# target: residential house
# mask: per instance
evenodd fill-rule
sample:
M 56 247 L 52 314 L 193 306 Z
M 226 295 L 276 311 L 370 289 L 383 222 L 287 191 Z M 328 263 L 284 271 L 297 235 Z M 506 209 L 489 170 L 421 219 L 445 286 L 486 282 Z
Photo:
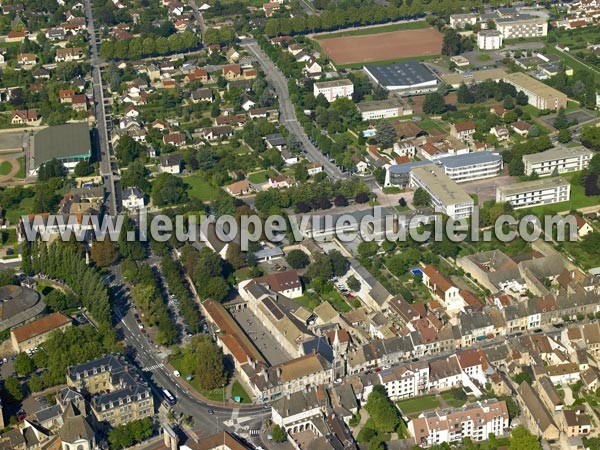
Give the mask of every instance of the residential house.
M 31 53 L 22 53 L 17 55 L 17 60 L 18 64 L 22 66 L 23 68 L 28 69 L 32 68 L 36 64 L 37 60 L 37 56 L 35 54 Z
M 543 439 L 550 440 L 558 440 L 560 432 L 555 422 L 553 417 L 546 408 L 532 387 L 525 381 L 517 388 L 517 400 L 528 428 L 532 433 L 539 436 Z
M 204 138 L 210 141 L 217 139 L 226 139 L 233 136 L 234 132 L 233 128 L 228 125 L 221 125 L 223 126 L 218 126 L 206 128 L 203 130 L 203 134 Z
M 160 155 L 160 162 L 159 171 L 163 173 L 180 174 L 181 170 L 182 157 L 179 155 Z
M 229 65 L 223 66 L 222 71 L 222 76 L 227 80 L 236 80 L 242 77 L 242 70 L 240 65 L 238 64 L 233 64 Z
M 130 211 L 135 211 L 140 209 L 145 206 L 145 201 L 143 192 L 137 187 L 129 187 L 123 190 L 122 199 L 122 203 L 125 208 Z
M 454 137 L 461 140 L 471 140 L 473 135 L 476 131 L 476 125 L 470 121 L 465 122 L 458 122 L 451 125 L 450 134 Z
M 11 111 L 11 124 L 28 124 L 33 123 L 38 121 L 39 119 L 38 113 L 36 109 L 29 110 L 17 110 Z
M 200 88 L 195 90 L 191 93 L 190 98 L 193 103 L 208 102 L 212 103 L 214 99 L 213 92 L 210 88 Z
M 63 62 L 78 61 L 83 59 L 85 55 L 83 48 L 77 47 L 73 47 L 71 48 L 61 48 L 57 49 L 55 57 L 55 62 Z
M 163 143 L 166 145 L 171 145 L 177 147 L 181 147 L 185 145 L 187 141 L 186 136 L 184 133 L 180 132 L 176 132 L 174 133 L 170 133 L 163 136 Z
M 511 127 L 513 131 L 523 137 L 527 137 L 529 130 L 531 126 L 529 123 L 521 120 L 519 120 L 511 124 Z
M 508 129 L 504 126 L 496 126 L 491 129 L 490 133 L 495 136 L 498 140 L 499 141 L 505 141 L 510 139 L 510 133 Z
M 438 269 L 433 266 L 429 265 L 422 270 L 423 274 L 423 282 L 430 292 L 443 303 L 448 312 L 456 312 L 462 309 L 466 306 L 459 289 L 438 271 Z
M 254 186 L 247 180 L 241 180 L 229 185 L 224 188 L 230 195 L 235 196 L 247 195 L 248 194 L 255 191 Z

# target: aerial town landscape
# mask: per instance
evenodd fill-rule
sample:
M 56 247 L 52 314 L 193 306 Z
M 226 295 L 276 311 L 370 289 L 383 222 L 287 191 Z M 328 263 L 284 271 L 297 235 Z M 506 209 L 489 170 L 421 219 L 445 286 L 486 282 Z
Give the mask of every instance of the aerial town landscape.
M 0 450 L 179 450 L 450 450 L 600 449 L 600 0 L 531 2 L 501 0 L 91 0 L 0 0 Z

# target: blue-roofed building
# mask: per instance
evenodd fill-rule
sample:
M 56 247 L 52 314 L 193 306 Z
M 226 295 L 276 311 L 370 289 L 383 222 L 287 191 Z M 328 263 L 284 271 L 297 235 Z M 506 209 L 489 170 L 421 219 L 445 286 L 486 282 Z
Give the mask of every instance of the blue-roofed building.
M 458 183 L 472 181 L 496 176 L 500 174 L 503 168 L 503 163 L 501 155 L 497 153 L 488 151 L 445 157 L 432 161 L 418 161 L 406 164 L 394 165 L 388 167 L 386 173 L 385 186 L 396 186 L 405 188 L 411 185 L 411 173 L 414 168 L 425 165 L 436 165 L 442 168 L 447 176 L 452 180 Z

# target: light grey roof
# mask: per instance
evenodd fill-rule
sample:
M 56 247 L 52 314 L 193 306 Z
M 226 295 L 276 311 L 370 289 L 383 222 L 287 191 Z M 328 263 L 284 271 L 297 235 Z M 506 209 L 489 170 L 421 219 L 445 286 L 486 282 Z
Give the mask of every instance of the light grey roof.
M 455 168 L 494 162 L 502 160 L 502 157 L 498 153 L 487 151 L 477 152 L 447 157 L 440 159 L 439 161 L 442 166 Z
M 49 127 L 42 130 L 35 134 L 33 139 L 34 145 L 34 154 L 35 166 L 38 167 L 42 164 L 53 159 L 84 158 L 89 158 L 91 154 L 91 143 L 89 129 L 87 123 L 71 123 L 62 125 Z
M 576 147 L 574 148 L 555 148 L 539 153 L 524 155 L 522 158 L 524 163 L 528 162 L 533 164 L 542 162 L 551 161 L 558 159 L 571 158 L 583 156 L 587 155 L 592 156 L 594 152 L 583 147 Z
M 554 177 L 550 178 L 546 178 L 502 186 L 498 186 L 497 189 L 503 192 L 505 196 L 509 196 L 517 194 L 540 190 L 555 188 L 561 186 L 568 186 L 569 184 L 567 181 L 560 177 Z

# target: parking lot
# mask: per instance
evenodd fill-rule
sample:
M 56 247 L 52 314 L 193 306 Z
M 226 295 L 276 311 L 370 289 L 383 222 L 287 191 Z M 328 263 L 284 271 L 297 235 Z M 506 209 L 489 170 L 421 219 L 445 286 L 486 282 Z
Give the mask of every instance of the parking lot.
M 239 325 L 245 332 L 259 350 L 271 365 L 279 365 L 293 358 L 288 354 L 278 342 L 276 338 L 267 330 L 249 308 L 239 311 L 232 311 L 232 315 Z
M 496 199 L 496 188 L 499 186 L 504 186 L 515 182 L 513 178 L 507 175 L 466 183 L 460 183 L 467 193 L 477 195 L 480 206 L 487 201 Z

